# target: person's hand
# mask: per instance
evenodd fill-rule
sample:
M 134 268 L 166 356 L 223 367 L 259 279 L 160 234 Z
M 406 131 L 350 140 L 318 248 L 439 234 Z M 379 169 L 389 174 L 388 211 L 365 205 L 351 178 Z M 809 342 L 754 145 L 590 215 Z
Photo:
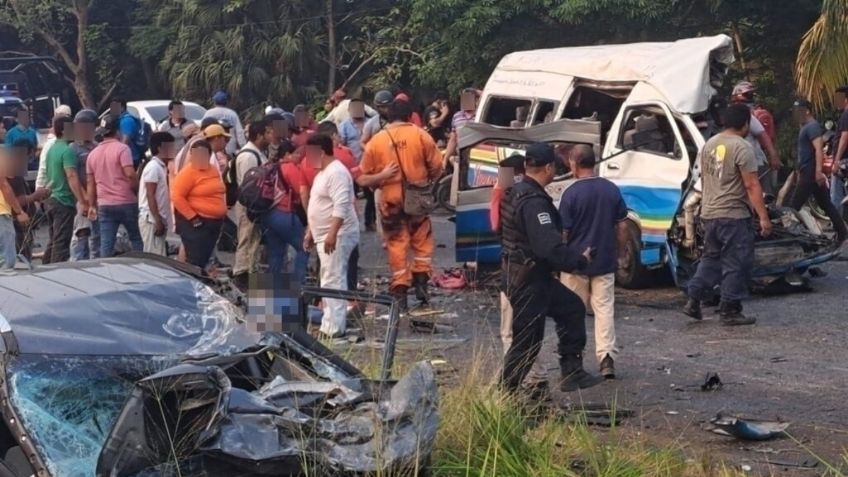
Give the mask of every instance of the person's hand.
M 312 236 L 311 233 L 307 233 L 304 238 L 303 248 L 307 251 L 311 251 L 314 247 L 315 244 Z
M 161 218 L 156 218 L 154 222 L 154 236 L 159 237 L 163 236 L 166 232 L 166 228 L 164 223 Z
M 766 218 L 760 218 L 759 224 L 760 226 L 760 235 L 763 237 L 767 237 L 771 234 L 772 230 L 772 225 L 770 219 Z
M 781 169 L 782 165 L 781 161 L 778 159 L 771 159 L 770 162 L 770 166 L 772 170 L 778 171 Z
M 33 200 L 39 202 L 43 201 L 50 197 L 51 193 L 51 190 L 47 188 L 37 188 L 33 194 Z
M 821 172 L 820 171 L 816 173 L 816 181 L 819 185 L 824 186 L 826 185 L 828 180 L 826 176 Z
M 30 219 L 29 215 L 23 210 L 21 211 L 15 215 L 15 218 L 19 224 L 24 225 L 25 225 L 29 224 L 30 220 Z
M 382 180 L 387 180 L 394 176 L 399 170 L 399 166 L 395 161 L 389 164 L 381 171 L 380 176 Z
M 587 247 L 582 254 L 586 259 L 589 264 L 590 262 L 591 264 L 594 253 L 594 251 L 592 247 Z
M 324 252 L 329 255 L 333 253 L 336 249 L 337 241 L 337 233 L 331 233 L 327 235 L 327 236 L 324 242 Z

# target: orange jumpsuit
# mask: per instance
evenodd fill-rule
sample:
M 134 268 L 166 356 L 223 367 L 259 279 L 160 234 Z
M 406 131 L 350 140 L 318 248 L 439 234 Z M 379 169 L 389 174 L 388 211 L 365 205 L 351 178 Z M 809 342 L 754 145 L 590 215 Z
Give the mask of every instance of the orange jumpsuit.
M 392 274 L 391 288 L 411 287 L 413 273 L 431 273 L 434 248 L 432 224 L 429 216 L 409 216 L 403 212 L 403 196 L 402 177 L 400 172 L 380 186 L 382 198 L 378 206 Z M 363 174 L 371 175 L 378 173 L 393 162 L 397 162 L 409 183 L 419 184 L 437 180 L 443 172 L 442 156 L 435 143 L 426 131 L 410 123 L 395 123 L 389 125 L 373 137 L 367 144 L 360 167 Z M 411 250 L 412 256 L 411 266 L 408 258 Z

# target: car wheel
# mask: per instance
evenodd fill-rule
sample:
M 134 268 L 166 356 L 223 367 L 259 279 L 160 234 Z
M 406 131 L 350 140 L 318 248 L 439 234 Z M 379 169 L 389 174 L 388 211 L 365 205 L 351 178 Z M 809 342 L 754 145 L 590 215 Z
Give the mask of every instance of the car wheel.
M 616 272 L 616 281 L 621 287 L 633 289 L 643 288 L 650 284 L 652 275 L 650 271 L 643 266 L 641 262 L 641 232 L 636 224 L 628 220 L 627 225 L 627 240 L 623 248 L 624 255 L 623 260 L 625 263 L 624 267 L 620 267 Z
M 442 177 L 437 184 L 435 191 L 436 199 L 440 207 L 452 213 L 456 211 L 455 207 L 450 203 L 452 180 L 452 175 L 447 175 Z

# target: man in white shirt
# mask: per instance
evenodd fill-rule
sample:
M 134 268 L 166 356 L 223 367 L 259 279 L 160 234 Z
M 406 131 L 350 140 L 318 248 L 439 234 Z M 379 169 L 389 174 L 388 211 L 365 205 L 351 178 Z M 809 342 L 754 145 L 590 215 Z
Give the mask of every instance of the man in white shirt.
M 158 132 L 151 135 L 150 144 L 152 159 L 147 163 L 142 171 L 139 190 L 139 228 L 142 237 L 144 252 L 163 256 L 167 256 L 167 244 L 166 239 L 167 233 L 173 226 L 173 218 L 169 192 L 168 175 L 168 169 L 167 164 L 176 156 L 176 144 L 174 136 L 168 132 Z
M 39 157 L 39 165 L 36 180 L 36 188 L 44 188 L 47 186 L 46 167 L 47 162 L 46 161 L 47 154 L 50 148 L 56 142 L 56 137 L 51 131 L 41 149 Z M 61 105 L 54 110 L 53 121 L 60 117 L 71 117 L 72 113 L 70 107 L 66 105 Z
M 329 136 L 319 134 L 307 139 L 305 151 L 306 160 L 320 170 L 315 179 L 310 194 L 308 209 L 308 229 L 304 245 L 305 249 L 317 248 L 321 265 L 320 287 L 324 288 L 348 290 L 347 277 L 348 262 L 350 255 L 359 242 L 359 224 L 354 207 L 355 199 L 353 180 L 347 168 L 334 157 L 334 142 Z M 320 332 L 324 337 L 335 338 L 345 335 L 347 304 L 346 300 L 326 299 Z
M 245 138 L 243 126 L 237 113 L 226 106 L 230 96 L 224 91 L 217 91 L 212 99 L 215 106 L 207 111 L 204 115 L 204 119 L 209 118 L 213 118 L 217 119 L 219 123 L 228 123 L 233 126 L 234 131 L 226 147 L 226 151 L 231 157 L 245 145 Z
M 260 242 L 260 228 L 249 219 L 243 205 L 236 203 L 235 207 L 238 230 L 238 242 L 232 272 L 234 279 L 239 286 L 247 286 L 247 276 L 257 271 Z M 228 180 L 241 184 L 246 172 L 269 161 L 263 151 L 268 146 L 273 130 L 263 119 L 250 124 L 248 132 L 249 141 L 236 157 L 234 171 L 228 171 Z

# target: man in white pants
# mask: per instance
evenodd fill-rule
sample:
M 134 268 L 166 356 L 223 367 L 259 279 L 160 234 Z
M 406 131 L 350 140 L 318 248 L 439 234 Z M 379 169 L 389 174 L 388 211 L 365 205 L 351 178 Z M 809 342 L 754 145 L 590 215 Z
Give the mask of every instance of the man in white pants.
M 307 213 L 309 226 L 304 242 L 305 249 L 317 248 L 321 265 L 320 284 L 321 288 L 347 290 L 347 270 L 350 255 L 359 242 L 359 224 L 355 209 L 355 196 L 353 180 L 348 169 L 334 157 L 334 143 L 330 136 L 319 134 L 311 137 L 307 140 L 305 151 L 306 160 L 320 170 L 316 176 L 311 190 Z M 324 299 L 324 313 L 319 333 L 325 338 L 338 338 L 346 333 L 347 301 L 338 299 Z
M 562 273 L 561 282 L 576 294 L 594 311 L 596 356 L 599 362 L 601 375 L 607 379 L 615 379 L 614 363 L 619 352 L 616 342 L 614 320 L 615 272 L 618 266 L 619 248 L 624 245 L 627 235 L 627 208 L 618 187 L 611 182 L 595 175 L 596 160 L 592 147 L 585 145 L 577 145 L 571 149 L 568 162 L 577 181 L 565 190 L 561 198 L 559 210 L 568 245 L 579 249 L 590 247 L 594 250 L 593 261 L 579 274 Z

